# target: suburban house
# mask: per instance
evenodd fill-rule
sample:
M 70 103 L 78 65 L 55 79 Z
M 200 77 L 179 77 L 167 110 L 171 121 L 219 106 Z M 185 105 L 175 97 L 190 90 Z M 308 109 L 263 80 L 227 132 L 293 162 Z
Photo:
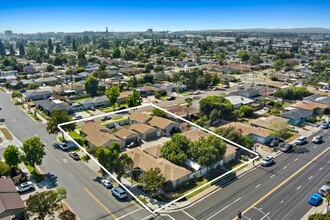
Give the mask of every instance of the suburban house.
M 309 111 L 314 115 L 318 115 L 323 114 L 324 110 L 330 105 L 321 103 L 310 101 L 301 101 L 303 102 L 299 102 L 293 105 L 292 106 L 292 107 L 304 110 Z
M 79 104 L 83 106 L 84 109 L 90 109 L 92 107 L 96 108 L 99 107 L 106 107 L 110 106 L 110 103 L 108 97 L 104 95 L 105 96 L 99 96 L 95 97 L 85 100 L 79 102 Z
M 139 168 L 145 171 L 147 171 L 151 169 L 152 168 L 159 168 L 161 172 L 164 176 L 166 180 L 171 182 L 174 188 L 175 188 L 182 183 L 188 181 L 190 178 L 191 171 L 190 171 L 183 167 L 176 165 L 173 163 L 163 158 L 156 157 L 138 148 L 134 148 L 134 149 L 129 150 L 125 153 L 127 153 L 129 157 L 131 157 L 134 162 L 134 168 Z
M 304 123 L 306 118 L 313 115 L 313 112 L 309 110 L 301 109 L 292 109 L 292 110 L 285 112 L 280 116 L 287 119 L 289 119 L 289 123 L 293 125 L 298 125 Z
M 194 142 L 198 141 L 202 138 L 206 138 L 210 136 L 211 136 L 211 134 L 204 132 L 200 130 L 188 130 L 188 131 L 181 133 L 181 135 L 186 137 L 187 138 L 191 141 Z M 220 163 L 221 165 L 229 163 L 235 160 L 236 158 L 237 147 L 234 146 L 230 144 L 226 143 L 226 151 L 224 157 Z
M 150 116 L 150 115 L 139 112 L 134 112 L 129 115 L 129 118 L 132 124 L 136 123 L 140 123 L 145 124 L 150 120 L 151 120 L 152 116 Z
M 30 100 L 34 101 L 39 100 L 44 100 L 49 98 L 53 95 L 52 91 L 42 90 L 30 90 L 23 93 L 23 96 L 25 100 Z
M 45 78 L 38 78 L 34 80 L 34 82 L 40 85 L 46 84 L 47 85 L 54 84 L 58 81 L 56 77 L 49 77 Z
M 62 101 L 58 100 L 52 100 L 46 99 L 48 100 L 42 100 L 36 101 L 36 107 L 42 111 L 49 116 L 53 113 L 53 111 L 57 110 L 61 110 L 66 111 L 70 114 L 74 113 L 73 112 L 70 105 Z
M 330 106 L 330 96 L 323 96 L 319 94 L 314 94 L 312 95 L 307 97 L 302 100 L 307 101 L 311 101 L 319 103 L 325 104 Z
M 166 110 L 178 116 L 189 120 L 195 116 L 195 115 L 199 113 L 199 110 L 193 107 L 190 107 L 178 105 L 173 105 L 175 106 L 166 107 Z
M 259 92 L 260 91 L 254 88 L 249 88 L 247 89 L 234 91 L 229 93 L 230 96 L 241 96 L 247 98 L 253 98 L 259 96 L 260 96 Z
M 283 124 L 287 124 L 289 121 L 289 119 L 284 118 L 272 115 L 268 117 L 262 117 L 254 120 L 250 122 L 251 125 L 255 127 L 259 127 L 272 130 L 272 128 L 274 125 L 275 127 L 277 123 L 279 125 Z
M 54 94 L 68 96 L 74 96 L 83 94 L 84 88 L 84 86 L 85 85 L 76 83 L 77 84 L 67 84 L 57 85 L 52 88 Z
M 81 136 L 84 137 L 90 147 L 107 147 L 113 143 L 117 143 L 121 145 L 122 147 L 122 141 L 117 137 L 113 134 L 112 134 L 110 129 L 109 129 L 104 126 L 94 122 L 86 122 L 82 127 L 80 131 Z
M 117 103 L 120 104 L 125 103 L 127 98 L 131 96 L 132 96 L 133 92 L 131 91 L 123 91 L 122 93 L 121 91 L 119 98 L 118 96 Z
M 160 135 L 157 129 L 153 127 L 146 124 L 132 124 L 129 128 L 139 134 L 140 138 L 145 141 L 151 140 L 156 138 L 160 136 Z
M 169 136 L 176 132 L 180 131 L 180 126 L 179 124 L 175 122 L 161 117 L 155 116 L 154 115 L 150 121 L 148 121 L 148 123 L 149 125 L 159 129 L 161 130 L 161 135 Z
M 272 141 L 274 137 L 273 136 L 270 130 L 260 127 L 256 127 L 249 125 L 244 124 L 239 122 L 232 122 L 221 126 L 224 127 L 233 127 L 241 131 L 243 135 L 248 136 L 254 140 L 255 142 L 263 144 L 266 144 Z
M 13 179 L 8 179 L 0 178 L 0 219 L 11 217 L 13 217 L 13 216 L 17 219 L 25 219 L 25 205 L 20 196 L 17 192 L 16 188 L 12 180 Z
M 255 102 L 254 100 L 240 96 L 228 96 L 224 98 L 226 99 L 231 102 L 231 103 L 234 107 L 235 108 L 239 108 L 243 105 L 250 105 L 254 102 Z
M 114 133 L 115 136 L 122 140 L 122 146 L 125 147 L 130 144 L 132 143 L 136 144 L 140 142 L 140 137 L 138 133 L 134 131 L 125 128 L 121 128 L 120 130 Z
M 153 94 L 155 92 L 162 93 L 160 94 L 165 94 L 166 92 L 164 88 L 159 88 L 152 86 L 144 86 L 142 87 L 138 90 L 142 93 L 141 94 L 149 95 L 148 96 Z

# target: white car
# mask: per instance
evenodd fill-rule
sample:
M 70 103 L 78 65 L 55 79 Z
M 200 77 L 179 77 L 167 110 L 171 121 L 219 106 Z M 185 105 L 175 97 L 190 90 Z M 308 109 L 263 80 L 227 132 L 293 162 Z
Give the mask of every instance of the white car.
M 111 189 L 112 192 L 116 198 L 121 199 L 125 199 L 127 197 L 126 193 L 122 188 L 118 187 L 115 187 Z
M 69 149 L 68 145 L 66 144 L 68 143 L 60 142 L 58 145 L 60 149 L 62 149 L 64 151 Z
M 197 90 L 193 92 L 193 95 L 198 95 L 202 93 L 198 90 Z
M 27 191 L 34 189 L 35 189 L 35 188 L 34 184 L 30 181 L 23 183 L 17 186 L 16 188 L 17 192 L 21 193 Z
M 261 160 L 261 165 L 264 166 L 269 166 L 273 164 L 274 162 L 274 158 L 272 156 L 268 156 L 264 158 Z
M 113 187 L 113 185 L 111 181 L 107 179 L 102 179 L 101 181 L 102 185 L 104 185 L 107 189 L 108 187 L 108 189 Z

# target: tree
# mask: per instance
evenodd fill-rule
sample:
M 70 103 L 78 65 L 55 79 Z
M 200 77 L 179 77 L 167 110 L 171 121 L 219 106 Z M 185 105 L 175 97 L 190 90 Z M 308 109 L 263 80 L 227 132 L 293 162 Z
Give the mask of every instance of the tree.
M 23 44 L 21 43 L 19 46 L 19 54 L 21 57 L 25 55 L 25 49 Z
M 166 113 L 160 109 L 156 108 L 155 107 L 152 111 L 152 115 L 155 116 L 156 116 L 164 118 L 166 117 Z
M 290 100 L 302 100 L 303 98 L 308 96 L 312 94 L 308 89 L 304 87 L 300 87 L 290 86 L 291 87 L 283 88 L 279 88 L 274 94 L 274 96 Z
M 14 49 L 12 44 L 10 44 L 9 53 L 11 56 L 15 56 L 16 55 L 16 51 Z
M 275 60 L 272 66 L 274 69 L 278 71 L 279 70 L 283 68 L 284 66 L 284 61 L 281 59 L 277 59 L 279 60 Z
M 14 90 L 11 96 L 13 97 L 11 98 L 22 98 L 22 93 L 19 91 L 15 90 L 15 92 Z
M 277 138 L 284 138 L 286 135 L 288 131 L 287 124 L 283 122 L 275 122 L 271 124 L 269 128 L 271 131 L 271 133 L 270 134 L 275 136 Z
M 229 126 L 231 127 L 222 127 L 215 130 L 215 133 L 228 139 L 243 146 L 247 148 L 252 149 L 254 145 L 254 143 L 253 139 L 247 136 L 243 135 L 241 130 L 235 128 L 235 127 Z
M 50 72 L 54 71 L 55 67 L 53 65 L 49 64 L 46 66 L 46 72 Z
M 1 161 L 0 162 L 0 176 L 7 176 L 8 173 L 10 168 L 5 162 Z
M 52 54 L 52 53 L 54 49 L 54 47 L 52 43 L 52 40 L 49 38 L 47 42 L 48 48 L 48 53 L 51 54 Z
M 46 129 L 49 134 L 56 134 L 60 132 L 60 129 L 58 128 L 58 124 L 64 123 L 70 121 L 71 119 L 68 114 L 67 112 L 60 110 L 54 110 L 52 114 L 46 125 Z M 76 124 L 74 123 L 70 123 L 70 124 L 62 126 L 62 129 L 65 131 L 71 132 L 75 130 L 76 126 Z M 62 136 L 64 140 L 64 135 L 62 132 Z
M 254 114 L 254 110 L 252 106 L 246 105 L 242 105 L 239 109 L 239 116 L 242 117 L 246 117 L 248 118 L 253 116 Z
M 113 86 L 105 92 L 105 94 L 109 100 L 110 103 L 114 109 L 117 102 L 117 100 L 120 95 L 120 88 L 117 86 Z
M 5 56 L 6 54 L 5 46 L 4 45 L 0 39 L 0 56 Z
M 35 171 L 35 165 L 41 165 L 43 157 L 45 156 L 45 144 L 41 142 L 40 138 L 38 137 L 33 137 L 24 141 L 22 149 L 24 153 L 23 160 L 25 163 L 32 167 L 34 167 L 34 173 Z
M 222 159 L 226 151 L 226 143 L 224 142 L 219 138 L 215 136 L 212 135 L 207 138 L 202 138 L 198 141 L 192 144 L 188 152 L 192 157 L 195 160 L 201 165 L 204 166 L 209 166 Z
M 22 162 L 22 156 L 19 150 L 16 146 L 12 145 L 8 145 L 3 154 L 3 156 L 7 165 L 9 165 L 11 167 L 17 167 L 18 164 Z
M 128 170 L 132 169 L 134 164 L 134 161 L 125 153 L 122 153 L 118 159 L 118 164 L 115 169 L 118 175 L 118 179 L 120 180 L 121 176 Z
M 121 52 L 119 48 L 115 48 L 113 51 L 112 56 L 114 58 L 120 58 L 121 56 Z
M 312 214 L 308 216 L 308 220 L 329 220 L 330 218 L 330 212 L 325 213 L 327 214 L 318 213 Z
M 59 43 L 57 41 L 55 51 L 57 54 L 61 52 L 61 48 Z
M 62 212 L 63 210 L 64 212 L 63 205 L 62 201 L 66 199 L 67 197 L 67 192 L 65 188 L 63 187 L 60 187 L 56 188 L 56 191 L 58 199 L 61 203 Z
M 165 182 L 166 178 L 164 176 L 161 172 L 159 168 L 151 168 L 151 169 L 147 171 L 142 174 L 139 180 L 139 182 L 145 184 L 145 189 L 152 192 L 156 190 L 162 186 Z
M 79 58 L 78 61 L 78 66 L 81 67 L 85 67 L 87 63 L 86 59 L 84 58 Z
M 182 134 L 174 134 L 171 140 L 164 143 L 163 147 L 161 149 L 161 156 L 170 161 L 178 165 L 180 165 L 184 164 L 185 160 L 187 159 L 187 155 L 186 153 L 188 150 L 191 143 L 186 137 L 181 135 Z
M 37 215 L 37 219 L 39 219 L 43 220 L 48 216 L 54 217 L 54 214 L 58 206 L 59 199 L 58 194 L 55 190 L 49 190 L 47 191 L 41 192 L 37 192 L 29 196 L 28 200 L 26 202 L 27 209 L 26 209 L 30 216 L 31 215 Z
M 128 104 L 128 107 L 133 107 L 141 105 L 142 101 L 142 99 L 140 95 L 135 88 L 134 90 L 133 88 L 133 92 L 131 96 L 126 99 L 126 103 Z
M 72 41 L 72 50 L 75 51 L 77 50 L 77 44 L 74 38 Z
M 93 76 L 90 76 L 86 78 L 84 82 L 86 92 L 92 96 L 90 97 L 93 97 L 97 95 L 99 85 L 98 87 L 98 85 L 99 83 L 97 78 Z
M 207 116 L 208 119 L 210 119 L 211 113 L 214 109 L 217 109 L 218 110 L 217 117 L 228 118 L 234 117 L 233 116 L 234 107 L 233 106 L 228 100 L 221 96 L 207 96 L 200 101 L 200 110 L 203 115 Z

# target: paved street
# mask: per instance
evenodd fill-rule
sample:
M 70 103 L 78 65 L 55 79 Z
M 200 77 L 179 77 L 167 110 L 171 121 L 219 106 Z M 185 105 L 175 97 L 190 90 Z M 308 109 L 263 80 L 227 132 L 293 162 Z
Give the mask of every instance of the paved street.
M 134 212 L 134 215 L 130 215 L 124 218 L 126 219 L 141 219 L 149 215 L 149 213 L 143 210 L 133 202 L 119 202 L 112 196 L 109 190 L 107 190 L 97 182 L 93 181 L 97 176 L 94 172 L 87 168 L 85 164 L 81 161 L 75 161 L 69 157 L 67 153 L 53 148 L 52 144 L 56 142 L 56 136 L 48 134 L 43 124 L 34 121 L 10 101 L 10 94 L 4 93 L 0 93 L 0 104 L 3 108 L 1 112 L 1 117 L 5 118 L 7 127 L 21 142 L 35 135 L 40 137 L 43 142 L 46 143 L 46 155 L 40 168 L 44 171 L 53 174 L 57 177 L 57 184 L 66 188 L 68 192 L 68 197 L 67 201 L 74 211 L 82 219 L 111 219 L 118 218 L 131 212 Z
M 311 207 L 307 202 L 307 198 L 313 192 L 317 191 L 320 186 L 324 183 L 324 179 L 329 178 L 330 172 L 329 173 L 330 150 L 328 147 L 330 142 L 329 133 L 323 133 L 326 131 L 322 130 L 312 135 L 324 134 L 325 142 L 319 145 L 311 144 L 312 137 L 309 138 L 309 143 L 300 148 L 295 152 L 288 154 L 282 154 L 275 158 L 275 165 L 268 167 L 259 167 L 255 170 L 213 194 L 207 198 L 185 209 L 171 213 L 169 214 L 176 219 L 234 219 L 237 215 L 237 211 L 243 211 L 249 207 L 255 207 L 262 210 L 266 215 L 269 211 L 272 218 L 265 217 L 254 208 L 249 211 L 246 215 L 248 220 L 250 218 L 254 220 L 261 219 L 300 219 Z M 327 149 L 327 151 L 319 158 L 313 162 L 277 190 L 273 190 L 293 175 L 300 169 Z M 263 198 L 268 192 L 272 192 L 271 196 Z M 262 198 L 264 199 L 259 203 L 255 203 Z M 295 208 L 299 204 L 299 210 Z M 273 210 L 279 210 L 276 214 Z M 301 184 L 301 188 L 297 189 Z M 281 216 L 276 218 L 273 216 Z

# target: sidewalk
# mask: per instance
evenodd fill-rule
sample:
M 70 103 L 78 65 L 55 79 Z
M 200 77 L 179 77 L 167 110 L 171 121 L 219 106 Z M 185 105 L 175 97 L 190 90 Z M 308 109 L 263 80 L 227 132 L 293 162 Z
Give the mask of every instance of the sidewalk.
M 324 198 L 322 204 L 316 207 L 312 207 L 301 219 L 302 220 L 308 220 L 309 215 L 318 213 L 322 213 L 325 214 L 327 209 L 326 206 L 327 206 L 327 202 Z M 329 209 L 330 211 L 330 208 Z

